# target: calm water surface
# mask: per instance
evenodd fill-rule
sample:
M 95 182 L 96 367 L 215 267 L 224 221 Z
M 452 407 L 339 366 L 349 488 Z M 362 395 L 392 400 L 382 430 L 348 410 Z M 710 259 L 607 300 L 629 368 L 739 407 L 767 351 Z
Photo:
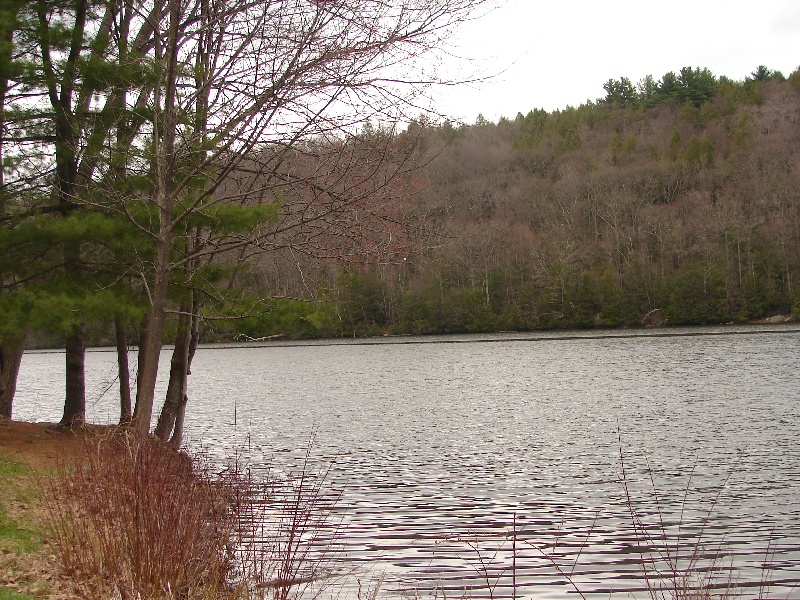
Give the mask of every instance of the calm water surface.
M 645 597 L 640 576 L 641 553 L 662 571 L 664 549 L 686 566 L 699 537 L 702 543 L 700 566 L 715 562 L 725 583 L 734 582 L 745 597 L 759 597 L 763 580 L 770 579 L 769 597 L 800 599 L 800 328 L 767 326 L 623 333 L 502 335 L 388 339 L 371 342 L 279 343 L 200 348 L 192 368 L 187 438 L 222 460 L 242 448 L 255 465 L 269 464 L 277 476 L 289 479 L 302 467 L 309 444 L 312 469 L 329 469 L 324 489 L 331 495 L 342 494 L 331 518 L 340 525 L 341 564 L 364 584 L 383 576 L 381 596 L 560 597 L 577 594 L 564 574 L 588 597 Z M 52 403 L 63 387 L 63 353 L 31 352 L 24 356 L 14 414 L 20 420 L 58 420 L 61 407 Z M 88 419 L 96 423 L 117 420 L 114 353 L 98 351 L 88 354 Z M 630 504 L 654 540 L 650 542 L 633 529 Z M 326 534 L 314 542 L 319 552 L 330 539 Z

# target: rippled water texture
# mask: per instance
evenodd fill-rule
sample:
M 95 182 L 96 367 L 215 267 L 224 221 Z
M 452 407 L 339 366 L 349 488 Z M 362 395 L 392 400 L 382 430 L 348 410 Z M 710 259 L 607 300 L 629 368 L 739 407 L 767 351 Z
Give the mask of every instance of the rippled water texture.
M 200 348 L 194 362 L 187 421 L 189 439 L 221 457 L 243 447 L 256 463 L 270 462 L 277 474 L 300 469 L 310 440 L 312 466 L 329 469 L 327 487 L 342 495 L 333 518 L 340 520 L 345 565 L 361 565 L 357 576 L 365 581 L 383 575 L 382 597 L 417 594 L 444 597 L 563 597 L 575 591 L 568 579 L 586 596 L 646 597 L 640 576 L 642 552 L 655 569 L 666 570 L 659 548 L 687 566 L 700 538 L 700 565 L 722 568 L 722 584 L 736 584 L 747 597 L 759 597 L 761 581 L 770 580 L 769 597 L 800 598 L 800 372 L 800 330 L 791 327 L 729 328 L 630 333 L 389 339 L 370 343 L 277 343 L 246 347 Z M 27 353 L 24 357 L 14 418 L 26 420 L 58 420 L 61 407 L 51 404 L 63 387 L 63 354 Z M 89 420 L 112 423 L 117 417 L 113 352 L 90 353 Z M 631 503 L 653 541 L 633 529 Z

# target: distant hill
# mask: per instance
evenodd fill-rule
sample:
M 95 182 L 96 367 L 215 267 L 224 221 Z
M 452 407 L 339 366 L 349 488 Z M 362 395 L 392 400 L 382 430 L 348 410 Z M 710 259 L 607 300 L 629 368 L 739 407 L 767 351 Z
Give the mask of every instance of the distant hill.
M 406 217 L 415 234 L 416 246 L 402 264 L 328 267 L 307 266 L 302 278 L 278 259 L 259 273 L 266 285 L 287 295 L 307 295 L 330 302 L 315 304 L 276 303 L 271 315 L 236 325 L 250 335 L 361 335 L 387 333 L 419 333 L 727 323 L 800 313 L 800 70 L 786 78 L 762 66 L 742 82 L 716 78 L 705 69 L 690 69 L 633 84 L 625 78 L 606 82 L 607 97 L 600 101 L 549 113 L 538 109 L 493 124 L 482 119 L 470 126 L 413 124 L 405 135 L 419 135 L 417 160 L 425 166 L 426 185 L 409 204 Z

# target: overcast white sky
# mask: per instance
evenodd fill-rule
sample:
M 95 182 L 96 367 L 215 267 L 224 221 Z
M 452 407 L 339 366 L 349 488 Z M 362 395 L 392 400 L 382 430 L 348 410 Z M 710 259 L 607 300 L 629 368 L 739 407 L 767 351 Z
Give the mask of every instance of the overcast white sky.
M 472 124 L 479 113 L 494 121 L 536 108 L 550 111 L 605 96 L 602 84 L 610 78 L 629 77 L 634 83 L 650 73 L 658 80 L 664 73 L 687 66 L 708 68 L 716 75 L 742 79 L 762 63 L 788 75 L 800 65 L 800 0 L 677 0 L 654 2 L 639 0 L 579 0 L 565 1 L 507 0 L 491 13 L 463 26 L 453 41 L 454 51 L 473 61 L 454 60 L 442 67 L 441 76 L 465 79 L 475 72 L 498 73 L 491 81 L 471 86 L 438 87 L 430 92 L 440 112 Z

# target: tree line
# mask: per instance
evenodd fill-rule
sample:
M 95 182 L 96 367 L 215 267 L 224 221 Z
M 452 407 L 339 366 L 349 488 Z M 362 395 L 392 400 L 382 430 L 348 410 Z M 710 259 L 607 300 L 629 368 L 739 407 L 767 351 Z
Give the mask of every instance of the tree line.
M 651 107 L 664 103 L 690 104 L 698 107 L 711 100 L 718 94 L 742 94 L 746 97 L 758 94 L 762 84 L 771 81 L 782 81 L 786 79 L 782 72 L 771 69 L 764 65 L 760 65 L 742 81 L 735 81 L 725 76 L 717 77 L 707 68 L 683 67 L 677 74 L 673 71 L 666 73 L 657 82 L 652 75 L 648 75 L 634 85 L 628 77 L 621 77 L 618 81 L 612 78 L 602 85 L 607 94 L 601 102 L 621 106 L 630 106 Z

